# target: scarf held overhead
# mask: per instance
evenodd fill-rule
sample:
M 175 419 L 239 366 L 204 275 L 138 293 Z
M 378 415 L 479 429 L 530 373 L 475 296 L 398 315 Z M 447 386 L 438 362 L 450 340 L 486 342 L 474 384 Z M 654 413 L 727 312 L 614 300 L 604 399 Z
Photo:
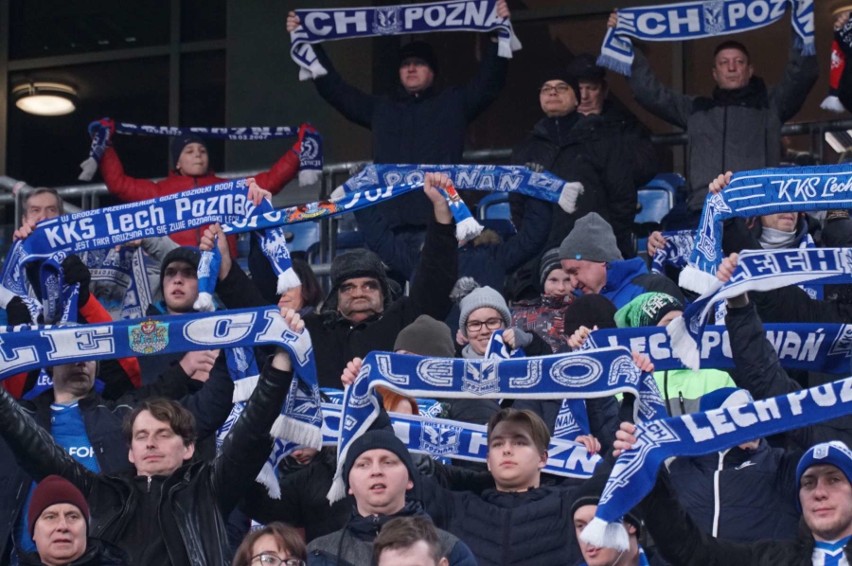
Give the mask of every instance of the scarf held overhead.
M 338 452 L 339 465 L 328 498 L 332 502 L 345 496 L 341 467 L 351 443 L 367 430 L 380 413 L 380 400 L 375 388 L 380 386 L 410 397 L 449 398 L 530 399 L 591 398 L 611 396 L 618 392 L 629 392 L 637 398 L 635 417 L 641 420 L 655 419 L 667 415 L 653 375 L 641 372 L 633 362 L 630 352 L 623 348 L 605 348 L 597 351 L 515 359 L 485 359 L 427 358 L 411 355 L 372 352 L 365 358 L 356 381 L 345 390 L 344 414 L 341 424 Z
M 82 171 L 78 178 L 84 181 L 90 181 L 94 176 L 106 148 L 113 134 L 176 137 L 194 134 L 204 138 L 237 141 L 260 141 L 294 137 L 298 137 L 300 166 L 299 179 L 301 186 L 318 182 L 321 178 L 323 162 L 322 149 L 322 138 L 314 127 L 305 123 L 298 127 L 284 126 L 240 127 L 184 127 L 141 125 L 122 122 L 115 123 L 108 117 L 89 124 L 88 129 L 92 139 L 89 155 L 81 164 Z
M 745 32 L 761 28 L 781 20 L 789 5 L 792 15 L 792 26 L 795 33 L 795 43 L 804 55 L 815 55 L 814 32 L 814 11 L 813 0 L 695 0 L 674 4 L 618 9 L 618 21 L 615 28 L 608 28 L 597 63 L 625 76 L 630 76 L 634 55 L 631 38 L 647 41 L 670 42 L 698 39 Z
M 745 250 L 739 254 L 738 264 L 730 280 L 724 284 L 715 277 L 709 290 L 686 308 L 682 316 L 672 321 L 666 329 L 671 338 L 672 349 L 688 368 L 696 369 L 700 367 L 701 358 L 698 347 L 702 340 L 709 314 L 715 305 L 721 301 L 752 291 L 767 291 L 791 285 L 799 285 L 807 283 L 849 283 L 852 279 L 852 248 L 798 248 L 794 249 L 760 250 Z
M 295 377 L 280 415 L 272 429 L 279 435 L 308 446 L 319 447 L 321 442 L 319 403 L 320 399 L 311 340 L 308 332 L 295 333 L 287 325 L 276 308 L 234 310 L 217 314 L 197 313 L 101 324 L 61 327 L 28 327 L 0 328 L 3 339 L 0 345 L 0 381 L 20 372 L 81 360 L 96 360 L 225 348 L 252 347 L 265 344 L 277 345 L 288 352 L 293 363 Z
M 444 173 L 450 177 L 456 189 L 511 193 L 517 193 L 560 205 L 563 210 L 571 215 L 576 209 L 576 201 L 584 190 L 580 182 L 567 182 L 546 171 L 536 172 L 522 166 L 468 165 L 389 164 L 388 164 L 378 164 L 367 166 L 332 192 L 332 198 L 355 192 L 378 188 L 403 182 L 408 183 L 422 183 L 425 173 L 432 172 Z
M 838 375 L 848 375 L 852 359 L 852 325 L 842 324 L 765 324 L 766 337 L 776 352 L 783 368 L 814 371 Z M 655 371 L 675 370 L 688 367 L 677 357 L 665 327 L 641 327 L 639 328 L 601 329 L 592 331 L 582 349 L 622 346 L 632 351 L 647 354 L 654 363 Z M 700 336 L 700 341 L 696 346 L 701 368 L 730 369 L 734 367 L 728 330 L 723 326 L 706 326 Z
M 766 169 L 739 172 L 734 174 L 730 183 L 719 193 L 708 195 L 702 213 L 690 262 L 681 273 L 679 286 L 702 294 L 714 284 L 715 279 L 713 275 L 722 259 L 722 236 L 723 222 L 729 218 L 759 216 L 784 212 L 807 212 L 834 209 L 852 209 L 852 164 Z
M 599 502 L 595 518 L 581 534 L 581 539 L 591 544 L 625 550 L 628 546 L 627 534 L 619 520 L 652 490 L 660 465 L 667 459 L 676 456 L 697 456 L 714 453 L 753 440 L 837 418 L 852 412 L 852 377 L 776 397 L 737 406 L 696 413 L 637 424 L 635 435 L 637 441 L 631 449 L 622 453 L 616 461 Z
M 515 36 L 510 21 L 496 14 L 496 0 L 447 0 L 427 3 L 390 6 L 335 9 L 296 9 L 302 24 L 290 33 L 291 43 L 290 53 L 292 58 L 300 68 L 299 77 L 302 81 L 326 75 L 327 71 L 318 60 L 312 44 L 342 39 L 448 31 L 466 31 L 483 32 L 498 31 L 498 54 L 505 58 L 512 58 L 512 52 L 521 49 L 521 44 Z

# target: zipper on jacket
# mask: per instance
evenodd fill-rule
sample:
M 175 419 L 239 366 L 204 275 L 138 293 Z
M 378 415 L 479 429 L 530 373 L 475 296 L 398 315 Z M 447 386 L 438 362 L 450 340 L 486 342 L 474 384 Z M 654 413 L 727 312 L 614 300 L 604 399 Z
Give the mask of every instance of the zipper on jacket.
M 678 395 L 679 403 L 681 412 L 681 416 L 682 415 L 686 414 L 685 404 L 685 400 L 681 390 L 680 392 L 679 390 Z
M 151 476 L 147 476 L 147 493 L 150 493 L 151 491 L 152 478 Z
M 727 104 L 724 105 L 723 120 L 723 126 L 722 149 L 722 162 L 720 171 L 723 173 L 726 172 L 726 146 L 727 126 L 727 122 L 728 106 Z
M 717 538 L 718 534 L 721 506 L 720 481 L 720 476 L 724 466 L 724 458 L 728 451 L 728 450 L 718 452 L 719 459 L 717 468 L 714 472 L 713 483 L 714 510 L 712 526 L 712 537 Z

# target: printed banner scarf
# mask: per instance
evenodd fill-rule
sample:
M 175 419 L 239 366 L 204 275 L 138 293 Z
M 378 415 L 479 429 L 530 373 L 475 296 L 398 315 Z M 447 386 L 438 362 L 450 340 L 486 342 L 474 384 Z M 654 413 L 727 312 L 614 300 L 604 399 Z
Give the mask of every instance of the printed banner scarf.
M 852 358 L 852 325 L 842 324 L 807 324 L 784 323 L 780 324 L 764 324 L 766 336 L 776 352 L 783 368 L 821 372 L 837 375 L 849 375 Z M 639 327 L 641 328 L 601 329 L 593 331 L 583 346 L 583 350 L 604 347 L 624 347 L 632 351 L 647 354 L 654 363 L 656 371 L 676 370 L 687 367 L 675 354 L 669 335 L 664 327 Z M 734 367 L 728 329 L 724 326 L 707 326 L 702 330 L 697 348 L 701 368 L 730 369 Z
M 852 377 L 808 389 L 733 407 L 716 409 L 702 413 L 695 413 L 637 424 L 636 436 L 637 442 L 632 449 L 621 454 L 616 461 L 598 505 L 595 518 L 581 533 L 581 539 L 593 545 L 626 550 L 628 543 L 627 533 L 620 522 L 622 517 L 651 491 L 660 465 L 667 459 L 676 456 L 697 456 L 714 453 L 748 441 L 826 421 L 852 412 Z
M 318 60 L 312 44 L 342 39 L 448 31 L 466 31 L 483 32 L 498 31 L 498 54 L 505 58 L 512 58 L 512 52 L 521 49 L 521 44 L 515 36 L 510 21 L 496 16 L 496 0 L 450 0 L 416 4 L 389 6 L 334 9 L 296 9 L 302 24 L 291 32 L 291 57 L 300 68 L 299 77 L 302 81 L 326 75 L 327 71 Z
M 257 345 L 272 344 L 282 347 L 289 353 L 293 364 L 295 377 L 280 415 L 272 429 L 273 433 L 307 446 L 320 447 L 321 440 L 319 404 L 320 400 L 311 340 L 308 332 L 294 333 L 274 307 L 236 310 L 216 314 L 200 313 L 156 317 L 140 320 L 62 327 L 30 327 L 0 328 L 3 339 L 0 345 L 0 381 L 19 372 L 80 360 L 95 360 L 224 348 L 252 347 Z
M 739 172 L 734 174 L 731 182 L 721 192 L 707 196 L 702 214 L 690 263 L 681 273 L 679 286 L 703 294 L 715 281 L 714 273 L 722 258 L 721 242 L 723 222 L 729 218 L 756 216 L 785 212 L 806 212 L 833 209 L 852 209 L 852 164 L 766 169 Z
M 450 177 L 456 189 L 509 193 L 517 193 L 560 205 L 563 210 L 570 214 L 576 210 L 576 201 L 584 190 L 580 182 L 567 182 L 546 171 L 536 172 L 522 166 L 468 165 L 389 164 L 388 164 L 378 164 L 367 166 L 332 192 L 332 198 L 355 192 L 378 188 L 403 182 L 408 183 L 421 183 L 426 172 L 437 172 L 446 174 Z
M 745 250 L 739 254 L 739 262 L 730 280 L 724 284 L 715 277 L 709 290 L 685 309 L 683 315 L 672 321 L 665 329 L 671 337 L 672 349 L 688 368 L 699 369 L 701 359 L 698 348 L 708 319 L 708 314 L 717 302 L 751 291 L 767 291 L 787 286 L 808 283 L 828 284 L 833 283 L 849 283 L 852 278 L 852 248 L 800 248 L 795 249 L 761 250 Z
M 814 11 L 813 0 L 695 0 L 674 4 L 618 9 L 618 22 L 615 28 L 608 28 L 597 63 L 625 76 L 630 76 L 634 55 L 631 38 L 647 41 L 672 42 L 705 38 L 750 31 L 772 24 L 784 17 L 788 5 L 792 13 L 792 25 L 796 35 L 794 40 L 803 55 L 815 55 L 814 30 Z
M 328 498 L 333 502 L 345 496 L 341 467 L 351 443 L 368 429 L 380 412 L 380 399 L 374 388 L 380 386 L 411 397 L 450 398 L 484 398 L 495 399 L 510 398 L 533 399 L 588 398 L 611 396 L 618 392 L 629 392 L 636 396 L 636 419 L 645 420 L 665 417 L 666 410 L 653 376 L 638 369 L 632 360 L 630 352 L 623 348 L 606 348 L 590 352 L 576 352 L 567 354 L 504 360 L 494 359 L 427 358 L 413 355 L 372 352 L 364 360 L 359 374 L 354 384 L 346 388 L 344 408 L 338 447 L 338 468 Z
M 122 122 L 115 123 L 109 117 L 89 123 L 88 130 L 92 138 L 88 158 L 80 164 L 82 171 L 78 178 L 84 181 L 90 181 L 94 176 L 106 148 L 113 134 L 176 137 L 192 134 L 205 138 L 235 141 L 259 141 L 284 138 L 297 137 L 299 141 L 299 148 L 298 152 L 300 161 L 299 181 L 302 186 L 318 182 L 321 178 L 323 162 L 322 149 L 322 138 L 314 127 L 309 124 L 304 123 L 298 127 L 284 126 L 236 127 L 183 127 L 140 125 Z
M 117 250 L 113 248 L 88 251 L 78 255 L 90 270 L 92 285 L 92 292 L 107 310 L 122 319 L 135 319 L 144 317 L 152 300 L 152 293 L 147 275 L 145 263 L 145 255 L 141 247 L 122 247 Z

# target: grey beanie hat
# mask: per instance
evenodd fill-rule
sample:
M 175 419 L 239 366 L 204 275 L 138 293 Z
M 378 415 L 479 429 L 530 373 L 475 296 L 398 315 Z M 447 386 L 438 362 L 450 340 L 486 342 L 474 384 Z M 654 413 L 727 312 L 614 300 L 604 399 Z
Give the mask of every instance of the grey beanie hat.
M 574 226 L 571 231 L 562 242 L 559 248 L 559 259 L 586 260 L 596 262 L 609 262 L 624 259 L 617 245 L 614 233 L 610 224 L 595 212 L 591 212 L 575 222 Z
M 459 327 L 465 336 L 467 336 L 467 331 L 466 324 L 468 319 L 472 312 L 480 308 L 488 307 L 497 310 L 500 314 L 506 327 L 509 328 L 512 323 L 512 318 L 507 304 L 503 296 L 497 291 L 489 286 L 481 287 L 475 289 L 462 299 L 460 303 L 460 310 Z
M 426 356 L 451 358 L 455 356 L 455 348 L 450 328 L 444 323 L 435 319 L 428 315 L 422 314 L 416 320 L 402 329 L 397 336 L 394 346 L 394 351 L 404 350 L 413 354 Z

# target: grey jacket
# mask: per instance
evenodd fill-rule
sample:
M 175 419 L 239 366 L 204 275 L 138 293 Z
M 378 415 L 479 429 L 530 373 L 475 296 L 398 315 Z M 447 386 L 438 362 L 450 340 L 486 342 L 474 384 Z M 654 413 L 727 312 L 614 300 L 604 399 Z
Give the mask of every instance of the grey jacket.
M 688 209 L 701 210 L 708 191 L 708 184 L 719 174 L 729 170 L 735 171 L 777 166 L 781 156 L 781 126 L 798 112 L 818 76 L 817 56 L 804 57 L 793 47 L 783 77 L 776 86 L 767 89 L 760 78 L 753 77 L 748 86 L 734 90 L 715 89 L 712 97 L 696 97 L 675 92 L 662 84 L 653 73 L 645 56 L 637 49 L 629 83 L 636 99 L 642 107 L 663 119 L 686 130 L 688 137 L 688 156 L 687 171 Z

